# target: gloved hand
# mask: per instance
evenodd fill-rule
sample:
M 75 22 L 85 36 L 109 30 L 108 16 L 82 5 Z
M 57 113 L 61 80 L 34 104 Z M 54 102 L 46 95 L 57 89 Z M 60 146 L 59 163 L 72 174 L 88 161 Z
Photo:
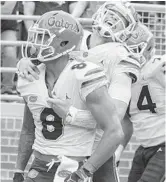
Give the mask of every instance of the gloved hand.
M 16 172 L 15 174 L 14 172 L 13 182 L 23 182 L 24 180 L 24 173 L 22 173 Z
M 78 170 L 74 172 L 65 179 L 64 182 L 92 182 L 92 174 L 90 172 L 83 168 L 82 168 L 78 169 Z

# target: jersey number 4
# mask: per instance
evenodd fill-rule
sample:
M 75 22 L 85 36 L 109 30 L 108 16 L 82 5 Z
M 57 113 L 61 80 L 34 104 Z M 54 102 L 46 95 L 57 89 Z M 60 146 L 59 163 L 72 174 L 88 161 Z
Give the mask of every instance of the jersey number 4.
M 155 109 L 156 107 L 156 103 L 153 103 L 151 97 L 149 90 L 148 85 L 144 85 L 142 88 L 137 104 L 138 109 L 141 110 L 149 110 L 153 113 L 156 113 Z M 127 110 L 127 113 L 130 118 L 130 111 L 129 113 L 130 109 L 130 102 Z M 147 104 L 143 104 L 144 99 L 148 100 L 147 101 Z
M 144 85 L 142 88 L 137 104 L 138 109 L 141 110 L 149 110 L 153 113 L 156 113 L 155 109 L 156 107 L 156 103 L 153 103 L 152 101 L 148 87 L 148 85 Z M 147 102 L 148 103 L 143 105 L 143 101 L 146 97 Z

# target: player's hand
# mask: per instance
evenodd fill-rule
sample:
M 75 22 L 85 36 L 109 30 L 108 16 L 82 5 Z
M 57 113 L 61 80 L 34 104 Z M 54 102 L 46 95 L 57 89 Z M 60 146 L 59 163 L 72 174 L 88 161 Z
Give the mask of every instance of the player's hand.
M 52 109 L 53 109 L 56 114 L 58 114 L 58 116 L 62 118 L 66 118 L 67 113 L 69 112 L 69 108 L 71 105 L 69 100 L 62 100 L 58 98 L 54 97 L 55 98 L 48 98 L 47 101 L 50 105 Z
M 22 58 L 18 63 L 17 66 L 18 72 L 17 70 L 18 75 L 22 77 L 28 79 L 26 80 L 33 81 L 39 79 L 39 76 L 40 72 L 36 65 L 33 64 L 30 59 L 26 58 Z
M 13 182 L 23 182 L 24 180 L 24 173 L 22 173 L 16 172 L 15 174 L 14 172 Z
M 164 54 L 161 58 L 157 57 L 157 56 L 152 58 L 142 69 L 142 75 L 145 81 L 146 80 L 150 78 L 156 77 L 158 75 L 165 74 L 166 64 L 166 57 Z
M 88 176 L 86 173 L 86 171 L 82 168 L 80 168 L 80 169 L 75 172 L 74 172 L 65 179 L 64 182 L 92 182 L 92 176 Z

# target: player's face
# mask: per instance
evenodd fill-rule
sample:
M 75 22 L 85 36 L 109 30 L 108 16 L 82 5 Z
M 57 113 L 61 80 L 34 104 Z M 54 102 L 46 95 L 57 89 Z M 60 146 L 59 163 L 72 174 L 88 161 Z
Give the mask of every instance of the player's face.
M 40 33 L 29 32 L 29 42 L 34 43 L 33 46 L 30 47 L 30 51 L 29 52 L 32 58 L 33 57 L 37 57 L 40 51 L 41 47 L 47 47 L 48 45 L 49 40 L 50 36 L 48 34 L 44 34 Z M 43 51 L 43 55 L 41 56 L 47 55 L 49 50 L 50 49 L 45 49 L 47 50 Z
M 111 11 L 112 12 L 108 12 L 106 17 L 105 20 L 105 24 L 109 26 L 111 29 L 113 33 L 115 33 L 119 31 L 124 30 L 126 26 L 126 21 L 118 12 L 114 13 Z
M 93 42 L 92 40 L 93 47 L 94 47 L 101 44 L 109 42 L 115 42 L 115 35 L 116 33 L 125 29 L 126 26 L 127 28 L 127 23 L 126 19 L 117 12 L 108 11 L 104 16 L 101 21 L 94 20 L 93 31 L 92 35 Z
M 100 15 L 100 16 L 96 14 L 96 17 L 94 14 L 94 20 L 92 28 L 93 28 L 93 31 L 97 31 L 102 37 L 107 37 L 107 38 L 120 31 L 124 30 L 128 25 L 127 21 L 119 12 L 115 12 L 107 10 L 106 12 Z

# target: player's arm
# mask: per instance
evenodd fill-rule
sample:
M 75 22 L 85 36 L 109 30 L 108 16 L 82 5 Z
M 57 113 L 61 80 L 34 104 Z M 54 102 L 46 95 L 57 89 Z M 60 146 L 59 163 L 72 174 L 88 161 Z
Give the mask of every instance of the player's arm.
M 129 119 L 125 116 L 128 105 L 131 98 L 131 90 L 132 78 L 127 74 L 123 72 L 119 73 L 117 73 L 113 75 L 112 81 L 110 86 L 109 89 L 109 94 L 111 98 L 112 98 L 117 110 L 119 119 L 121 122 L 124 134 L 124 137 L 121 143 L 115 153 L 116 155 L 116 160 L 119 161 L 120 159 L 121 154 L 129 141 L 133 133 L 133 128 L 132 124 Z
M 92 174 L 108 160 L 114 153 L 117 147 L 120 143 L 123 137 L 123 132 L 119 118 L 114 104 L 112 99 L 109 95 L 108 90 L 108 81 L 104 72 L 100 67 L 89 62 L 84 64 L 86 69 L 83 74 L 76 69 L 76 75 L 80 84 L 80 95 L 83 101 L 86 103 L 87 107 L 93 116 L 96 122 L 103 131 L 102 137 L 96 149 L 90 157 L 84 164 L 80 169 L 73 173 L 67 178 L 66 177 L 65 182 L 69 182 L 72 178 L 73 181 L 78 181 L 78 179 L 87 180 L 88 177 L 92 177 Z
M 38 84 L 40 84 L 36 81 L 30 82 L 27 80 L 23 78 L 18 75 L 17 85 L 17 89 L 20 94 L 24 99 L 26 102 L 24 112 L 24 116 L 22 128 L 20 138 L 18 150 L 18 155 L 16 165 L 16 172 L 13 179 L 14 181 L 15 182 L 20 182 L 21 180 L 21 175 L 19 174 L 23 173 L 29 159 L 32 153 L 32 146 L 34 142 L 35 134 L 35 129 L 34 120 L 32 116 L 32 112 L 35 113 L 39 118 L 39 114 L 43 107 L 42 101 L 41 103 L 40 100 L 40 93 L 38 89 Z M 32 101 L 31 103 L 31 96 L 35 97 L 33 98 L 38 98 L 40 104 L 36 104 Z M 43 89 L 42 92 L 44 92 Z M 39 93 L 39 95 L 36 94 Z
M 116 164 L 118 167 L 120 160 L 121 156 L 124 150 L 131 138 L 133 134 L 133 125 L 128 116 L 126 114 L 124 118 L 121 122 L 122 126 L 122 128 L 124 133 L 124 137 L 121 143 L 118 147 L 115 152 L 115 158 Z
M 110 96 L 109 96 L 107 88 L 104 86 L 100 88 L 96 90 L 95 90 L 86 97 L 86 102 L 87 106 L 91 112 L 97 123 L 104 132 L 100 142 L 98 146 L 92 155 L 87 161 L 84 165 L 84 168 L 93 173 L 94 172 L 101 166 L 112 156 L 123 137 L 123 133 L 122 129 L 117 113 L 114 103 Z
M 96 128 L 96 122 L 94 122 L 94 119 L 90 111 L 86 110 L 82 110 L 78 109 L 73 106 L 71 106 L 71 104 L 65 100 L 64 100 L 57 98 L 53 97 L 55 98 L 48 98 L 47 101 L 50 105 L 51 107 L 54 111 L 56 113 L 64 120 L 66 126 L 67 124 L 72 125 L 73 125 L 81 127 L 93 129 Z
M 33 151 L 32 148 L 32 146 L 34 142 L 35 135 L 35 131 L 34 121 L 31 113 L 29 109 L 25 103 L 24 114 L 23 122 L 22 126 L 19 143 L 18 148 L 18 153 L 16 163 L 16 172 L 13 179 L 14 182 L 20 182 L 24 179 L 20 177 L 23 175 L 26 166 Z

